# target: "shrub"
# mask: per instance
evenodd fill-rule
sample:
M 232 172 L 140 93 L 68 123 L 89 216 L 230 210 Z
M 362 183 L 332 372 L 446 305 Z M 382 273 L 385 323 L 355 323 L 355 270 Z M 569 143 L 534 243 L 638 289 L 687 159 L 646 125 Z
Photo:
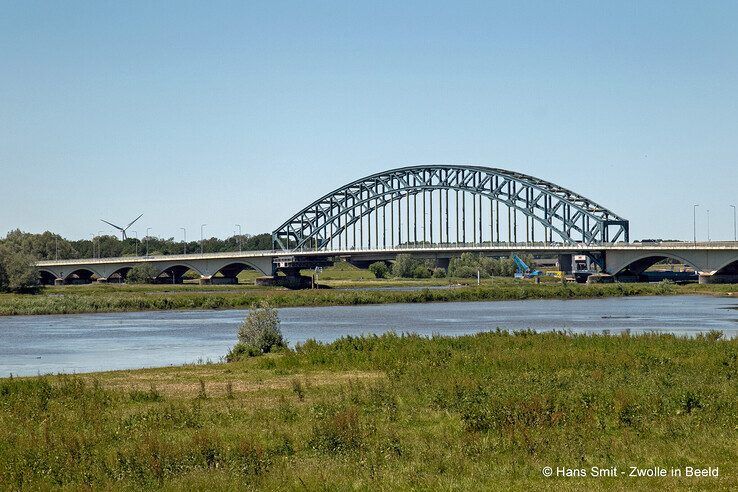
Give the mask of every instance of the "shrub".
M 256 347 L 239 342 L 234 345 L 231 349 L 226 356 L 226 362 L 234 362 L 240 360 L 245 357 L 253 357 L 261 354 L 261 352 Z
M 126 276 L 126 282 L 136 284 L 153 283 L 159 272 L 157 270 L 153 265 L 146 263 L 140 263 L 131 268 Z
M 426 260 L 417 259 L 408 254 L 398 254 L 392 267 L 392 274 L 397 277 L 412 278 L 429 278 L 434 264 Z
M 287 347 L 279 327 L 280 322 L 276 308 L 271 307 L 266 301 L 262 301 L 257 305 L 253 305 L 248 315 L 238 331 L 238 337 L 239 343 L 249 347 L 255 348 L 259 353 L 267 353 L 278 347 Z
M 432 275 L 433 278 L 445 278 L 446 276 L 446 271 L 444 268 L 438 267 L 434 269 Z
M 386 278 L 389 272 L 389 269 L 385 263 L 380 261 L 370 264 L 368 269 L 374 274 L 376 279 Z
M 479 254 L 471 253 L 463 253 L 460 257 L 452 258 L 449 265 L 448 275 L 452 277 L 467 278 L 476 277 L 478 269 L 481 277 L 498 276 L 513 277 L 516 270 L 516 266 L 512 258 L 505 258 L 495 259 L 486 257 Z M 531 255 L 524 255 L 520 257 L 526 263 L 532 266 L 533 262 Z

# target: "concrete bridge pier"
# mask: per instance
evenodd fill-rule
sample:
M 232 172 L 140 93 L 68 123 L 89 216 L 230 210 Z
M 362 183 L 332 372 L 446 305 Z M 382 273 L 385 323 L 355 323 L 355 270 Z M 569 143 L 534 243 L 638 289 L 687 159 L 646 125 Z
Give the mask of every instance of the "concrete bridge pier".
M 738 283 L 738 274 L 709 274 L 700 272 L 698 278 L 699 284 L 717 284 L 734 283 Z
M 282 286 L 291 289 L 303 289 L 310 288 L 313 282 L 312 277 L 306 276 L 300 274 L 300 268 L 284 268 L 280 270 L 286 275 L 280 276 L 275 274 L 274 279 L 276 285 Z

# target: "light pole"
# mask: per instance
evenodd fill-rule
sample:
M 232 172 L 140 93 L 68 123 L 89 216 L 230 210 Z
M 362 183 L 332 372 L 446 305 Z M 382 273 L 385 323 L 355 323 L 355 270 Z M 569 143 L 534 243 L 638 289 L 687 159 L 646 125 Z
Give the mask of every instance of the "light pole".
M 737 225 L 736 218 L 736 205 L 731 205 L 729 206 L 733 209 L 734 237 L 734 242 L 738 241 L 738 237 L 736 223 Z
M 707 238 L 709 243 L 711 241 L 710 232 L 710 212 L 708 208 L 707 211 Z
M 100 258 L 102 257 L 101 250 L 101 240 L 102 232 L 104 231 L 98 231 L 98 237 L 97 235 L 98 241 L 98 258 Z
M 138 235 L 137 231 L 131 231 L 134 233 L 135 239 L 135 255 L 137 258 L 138 254 L 138 241 L 139 243 Z
M 696 243 L 696 208 L 700 205 L 696 204 L 694 205 L 693 206 L 693 241 L 695 245 Z
M 149 254 L 149 230 L 152 228 L 148 227 L 146 229 L 146 255 L 148 258 Z
M 241 252 L 241 239 L 242 231 L 240 223 L 235 225 L 238 227 L 238 244 L 239 252 Z
M 95 253 L 95 235 L 93 234 L 91 234 L 91 240 L 92 254 L 92 258 L 96 258 Z
M 184 253 L 186 256 L 187 252 L 187 247 L 186 232 L 186 228 L 182 227 L 179 228 L 183 231 L 184 237 Z
M 200 228 L 201 234 L 201 238 L 200 242 L 201 248 L 201 254 L 203 254 L 204 250 L 204 227 L 208 224 L 201 224 Z

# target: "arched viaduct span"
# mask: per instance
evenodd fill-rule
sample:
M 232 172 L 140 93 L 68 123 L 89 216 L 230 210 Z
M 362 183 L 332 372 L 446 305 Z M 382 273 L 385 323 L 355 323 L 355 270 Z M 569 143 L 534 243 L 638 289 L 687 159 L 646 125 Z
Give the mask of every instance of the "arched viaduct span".
M 289 277 L 299 277 L 300 269 L 331 264 L 340 257 L 361 265 L 373 261 L 392 261 L 400 252 L 435 259 L 442 265 L 450 258 L 468 251 L 497 256 L 513 253 L 588 254 L 608 273 L 636 276 L 661 258 L 674 258 L 694 267 L 702 280 L 738 280 L 738 243 L 671 243 L 629 244 L 629 222 L 590 199 L 550 182 L 516 172 L 480 166 L 430 165 L 398 168 L 362 178 L 326 194 L 291 217 L 272 233 L 273 250 L 267 251 L 50 261 L 37 262 L 46 282 L 87 281 L 93 276 L 103 281 L 115 277 L 122 278 L 136 263 L 151 263 L 162 278 L 177 282 L 187 270 L 194 270 L 205 284 L 221 276 L 231 283 L 242 268 L 253 268 L 268 276 L 283 272 Z
M 376 249 L 406 245 L 454 244 L 472 245 L 529 242 L 580 244 L 612 243 L 629 240 L 629 222 L 590 199 L 553 183 L 532 176 L 497 168 L 460 165 L 429 165 L 398 168 L 362 178 L 328 193 L 291 217 L 273 232 L 273 248 L 288 251 L 359 249 Z
M 186 271 L 193 271 L 206 284 L 222 276 L 225 282 L 236 282 L 236 276 L 245 268 L 253 269 L 265 275 L 272 275 L 274 253 L 270 251 L 258 252 L 246 252 L 151 256 L 107 258 L 49 261 L 40 261 L 36 264 L 45 283 L 65 283 L 88 282 L 93 276 L 99 281 L 118 280 L 123 281 L 128 272 L 133 266 L 143 263 L 152 265 L 160 281 L 165 282 L 180 283 Z

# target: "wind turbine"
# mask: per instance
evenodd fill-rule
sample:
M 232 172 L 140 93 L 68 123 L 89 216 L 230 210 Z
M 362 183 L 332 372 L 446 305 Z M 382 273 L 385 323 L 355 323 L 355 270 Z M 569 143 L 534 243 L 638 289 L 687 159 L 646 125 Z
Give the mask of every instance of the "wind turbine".
M 99 219 L 103 222 L 117 229 L 121 232 L 122 236 L 122 240 L 126 240 L 127 238 L 126 231 L 138 220 L 143 216 L 143 214 L 139 215 L 139 216 L 124 227 L 121 227 L 105 220 L 103 219 Z

